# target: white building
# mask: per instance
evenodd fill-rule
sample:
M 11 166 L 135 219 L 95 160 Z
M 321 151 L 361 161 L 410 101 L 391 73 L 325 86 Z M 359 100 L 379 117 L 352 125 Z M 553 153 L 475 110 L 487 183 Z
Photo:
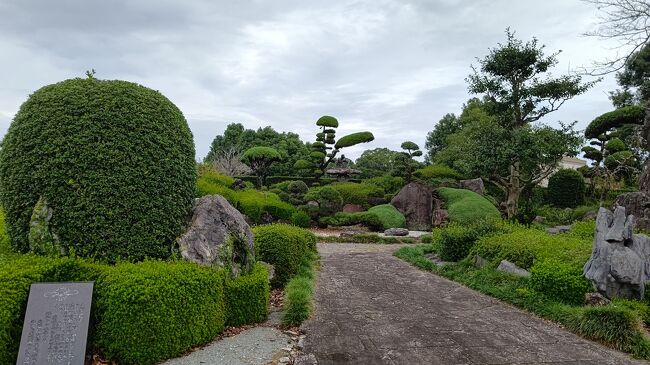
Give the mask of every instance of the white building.
M 564 156 L 560 162 L 558 167 L 556 171 L 560 169 L 572 169 L 576 170 L 582 167 L 587 165 L 587 161 L 574 157 Z M 548 178 L 553 175 L 553 173 L 540 182 L 538 186 L 547 187 L 548 185 Z

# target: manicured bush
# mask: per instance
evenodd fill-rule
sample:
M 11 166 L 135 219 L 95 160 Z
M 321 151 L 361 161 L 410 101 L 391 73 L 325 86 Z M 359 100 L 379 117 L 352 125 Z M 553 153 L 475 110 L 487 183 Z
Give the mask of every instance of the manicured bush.
M 91 79 L 71 79 L 41 88 L 32 94 L 20 108 L 4 138 L 0 155 L 0 200 L 6 212 L 8 229 L 14 247 L 23 252 L 29 250 L 28 236 L 32 211 L 39 199 L 46 201 L 53 213 L 48 229 L 60 238 L 60 246 L 65 250 L 74 250 L 77 255 L 100 258 L 112 261 L 119 259 L 139 260 L 145 257 L 165 258 L 170 256 L 172 244 L 182 231 L 194 196 L 196 179 L 195 153 L 192 134 L 180 110 L 159 92 L 131 82 Z
M 284 224 L 273 224 L 254 227 L 253 231 L 257 258 L 274 266 L 275 270 L 275 274 L 272 280 L 271 285 L 275 287 L 283 287 L 297 272 L 301 261 L 311 253 L 315 251 L 315 245 L 316 239 L 312 232 L 293 226 Z
M 114 360 L 121 364 L 155 364 L 161 360 L 180 355 L 195 346 L 209 342 L 223 330 L 226 317 L 224 298 L 224 275 L 222 271 L 199 266 L 189 262 L 176 262 L 147 261 L 137 264 L 119 264 L 96 282 L 96 307 L 97 323 L 95 337 L 95 343 L 107 359 Z
M 340 226 L 348 226 L 360 224 L 373 230 L 376 231 L 384 230 L 384 226 L 382 220 L 375 214 L 371 212 L 364 212 L 348 213 L 340 212 L 331 217 L 324 217 L 319 220 L 321 225 Z
M 339 191 L 330 186 L 319 187 L 311 188 L 305 196 L 304 199 L 307 201 L 316 201 L 319 205 L 319 216 L 330 216 L 341 210 L 343 206 L 343 199 Z
M 601 341 L 620 350 L 634 353 L 635 355 L 646 359 L 650 357 L 650 344 L 646 338 L 641 319 L 634 311 L 624 307 L 615 305 L 609 305 L 601 307 L 585 307 L 580 313 L 570 326 L 593 340 Z
M 268 280 L 268 270 L 262 264 L 256 264 L 249 274 L 238 277 L 234 279 L 226 278 L 224 288 L 225 292 L 226 322 L 226 326 L 239 326 L 243 324 L 258 323 L 266 320 L 268 313 L 268 307 L 270 291 Z
M 586 188 L 584 178 L 578 171 L 571 169 L 561 169 L 549 178 L 547 193 L 547 196 L 550 203 L 555 206 L 565 208 L 574 208 L 583 203 Z
M 443 164 L 433 164 L 435 165 L 430 165 L 415 171 L 414 175 L 422 180 L 429 181 L 437 179 L 453 179 L 455 180 L 462 179 L 462 175 L 456 171 L 449 167 Z
M 446 188 L 439 188 L 437 191 L 446 204 L 446 208 L 449 214 L 449 218 L 450 222 L 455 222 L 463 224 L 471 223 L 483 220 L 495 220 L 500 219 L 500 214 L 497 208 L 482 196 L 472 191 L 464 189 Z
M 498 232 L 502 232 L 508 230 L 507 226 L 497 221 L 480 221 L 470 225 L 463 225 L 456 223 L 450 223 L 447 227 L 441 228 L 438 240 L 438 246 L 440 250 L 440 256 L 442 260 L 449 261 L 459 261 L 467 257 L 470 251 L 474 245 L 477 239 Z
M 397 176 L 385 175 L 380 177 L 376 177 L 364 180 L 364 184 L 368 185 L 372 185 L 382 189 L 388 194 L 392 196 L 398 193 L 405 184 L 404 178 Z
M 368 210 L 368 212 L 376 215 L 380 220 L 382 224 L 384 229 L 395 228 L 402 228 L 406 227 L 406 220 L 403 214 L 392 205 L 390 204 L 384 204 L 382 205 L 374 206 Z
M 310 227 L 311 220 L 308 214 L 302 211 L 297 211 L 292 214 L 291 221 L 293 225 L 303 228 L 306 228 Z
M 509 232 L 494 235 L 478 239 L 471 253 L 476 254 L 496 263 L 504 259 L 512 262 L 528 270 L 536 260 L 553 259 L 581 268 L 589 258 L 591 253 L 592 239 L 586 239 L 569 233 L 565 234 L 551 235 L 541 230 L 517 226 L 513 226 Z
M 537 260 L 531 268 L 530 287 L 547 296 L 552 299 L 569 304 L 580 305 L 584 302 L 585 294 L 593 290 L 590 283 L 584 277 L 581 266 L 576 265 L 566 264 L 553 259 L 544 259 L 542 260 Z
M 384 190 L 374 185 L 363 183 L 360 184 L 356 183 L 345 182 L 343 183 L 336 183 L 329 185 L 340 193 L 342 198 L 343 204 L 357 204 L 366 208 L 370 207 L 369 200 L 371 198 L 382 198 L 385 194 Z
M 287 190 L 289 193 L 298 195 L 302 195 L 306 194 L 309 189 L 306 183 L 300 180 L 295 180 L 297 181 L 292 181 L 288 183 Z
M 610 112 L 605 113 L 594 119 L 585 130 L 585 136 L 588 138 L 595 138 L 613 128 L 626 124 L 643 124 L 644 117 L 646 112 L 644 107 L 640 105 L 633 105 L 620 108 Z

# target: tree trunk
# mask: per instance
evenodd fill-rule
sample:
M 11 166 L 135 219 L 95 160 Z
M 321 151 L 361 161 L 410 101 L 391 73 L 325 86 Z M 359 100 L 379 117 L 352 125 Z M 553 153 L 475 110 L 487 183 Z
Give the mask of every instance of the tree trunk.
M 649 159 L 645 162 L 641 176 L 639 178 L 639 189 L 640 191 L 650 195 L 650 159 Z
M 522 190 L 520 186 L 521 185 L 520 176 L 520 161 L 516 161 L 510 166 L 510 171 L 509 182 L 506 187 L 507 193 L 506 210 L 508 219 L 514 218 L 517 214 L 519 198 Z

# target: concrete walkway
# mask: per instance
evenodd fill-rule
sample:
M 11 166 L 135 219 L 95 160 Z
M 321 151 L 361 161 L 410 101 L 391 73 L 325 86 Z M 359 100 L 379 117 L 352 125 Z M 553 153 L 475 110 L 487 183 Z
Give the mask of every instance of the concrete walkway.
M 319 365 L 334 364 L 531 364 L 545 363 L 566 364 L 646 364 L 646 362 L 632 360 L 629 356 L 581 338 L 549 322 L 448 280 L 419 270 L 391 255 L 399 245 L 323 244 L 318 244 L 321 255 L 321 269 L 317 286 L 315 316 L 302 326 L 307 333 L 304 352 L 315 355 Z

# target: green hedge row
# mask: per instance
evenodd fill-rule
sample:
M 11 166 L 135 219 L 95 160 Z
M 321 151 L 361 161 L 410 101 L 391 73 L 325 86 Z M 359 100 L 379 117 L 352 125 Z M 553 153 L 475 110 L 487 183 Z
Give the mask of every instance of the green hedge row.
M 29 255 L 13 255 L 0 261 L 0 363 L 14 363 L 17 353 L 30 283 L 34 282 L 95 280 L 95 305 L 93 314 L 97 329 L 89 342 L 108 359 L 124 364 L 154 364 L 161 360 L 179 355 L 196 346 L 209 342 L 228 325 L 259 322 L 266 319 L 269 291 L 266 268 L 258 264 L 250 274 L 233 280 L 226 277 L 223 271 L 186 262 L 145 261 L 137 264 L 123 263 L 113 266 L 89 263 L 81 259 L 67 258 L 54 259 Z

